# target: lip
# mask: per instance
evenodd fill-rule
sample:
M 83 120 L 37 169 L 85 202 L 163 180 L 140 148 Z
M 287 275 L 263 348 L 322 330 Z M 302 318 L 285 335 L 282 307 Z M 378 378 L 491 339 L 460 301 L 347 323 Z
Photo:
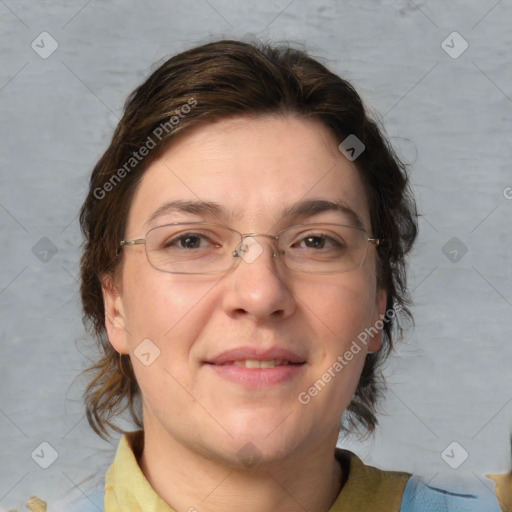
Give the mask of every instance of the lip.
M 292 379 L 302 372 L 305 365 L 305 363 L 283 366 L 279 366 L 272 368 L 262 368 L 254 369 L 241 367 L 237 367 L 233 365 L 215 365 L 211 364 L 206 366 L 217 375 L 222 378 L 238 384 L 251 390 L 255 390 L 283 384 Z
M 287 360 L 291 363 L 296 364 L 306 363 L 305 358 L 289 350 L 275 347 L 264 350 L 250 347 L 238 347 L 221 353 L 214 357 L 204 362 L 213 365 L 220 365 L 236 361 L 247 360 L 255 360 L 259 361 L 270 360 Z
M 208 368 L 221 378 L 234 382 L 246 388 L 253 390 L 270 387 L 287 382 L 302 372 L 306 362 L 305 358 L 289 350 L 275 347 L 265 350 L 248 347 L 241 347 L 226 351 L 205 362 L 204 366 Z M 270 360 L 287 360 L 291 364 L 279 366 L 272 368 L 249 368 L 234 366 L 233 362 L 243 360 L 255 360 L 259 361 Z

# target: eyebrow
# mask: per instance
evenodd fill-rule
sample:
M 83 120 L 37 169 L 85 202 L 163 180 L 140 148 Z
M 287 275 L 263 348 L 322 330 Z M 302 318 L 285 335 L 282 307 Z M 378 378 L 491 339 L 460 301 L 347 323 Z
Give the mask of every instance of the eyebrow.
M 220 217 L 228 215 L 226 209 L 217 203 L 209 201 L 192 201 L 174 200 L 165 203 L 162 205 L 154 212 L 150 216 L 144 225 L 147 226 L 158 217 L 172 212 L 189 213 L 199 215 L 211 215 Z
M 300 217 L 307 217 L 330 211 L 341 212 L 346 216 L 350 224 L 354 227 L 362 229 L 365 229 L 361 219 L 357 213 L 345 203 L 341 200 L 335 201 L 316 199 L 312 199 L 299 202 L 288 207 L 281 213 L 282 217 L 291 217 L 295 218 Z
M 346 216 L 351 226 L 365 230 L 364 226 L 358 214 L 343 201 L 333 201 L 321 199 L 309 199 L 291 205 L 285 208 L 281 211 L 280 218 L 295 218 L 308 217 L 331 211 L 343 213 Z M 229 217 L 228 210 L 216 202 L 199 200 L 195 201 L 174 200 L 165 203 L 152 213 L 144 225 L 147 226 L 157 218 L 166 214 L 173 212 L 187 213 L 199 215 L 209 215 L 221 218 L 225 218 Z

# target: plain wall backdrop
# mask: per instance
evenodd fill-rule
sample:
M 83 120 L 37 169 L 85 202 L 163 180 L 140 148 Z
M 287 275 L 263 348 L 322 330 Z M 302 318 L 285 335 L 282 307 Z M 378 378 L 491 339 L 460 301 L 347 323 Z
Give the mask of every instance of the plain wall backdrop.
M 107 146 L 127 95 L 166 57 L 213 39 L 251 37 L 273 42 L 289 42 L 305 49 L 335 72 L 352 82 L 369 106 L 379 114 L 399 155 L 412 165 L 411 175 L 421 214 L 419 239 L 410 261 L 410 285 L 414 299 L 415 329 L 408 332 L 386 368 L 389 388 L 376 435 L 367 441 L 341 440 L 340 444 L 355 451 L 367 462 L 385 469 L 409 470 L 442 487 L 461 477 L 480 490 L 493 487 L 483 474 L 510 470 L 510 432 L 512 428 L 512 140 L 512 4 L 505 1 L 284 0 L 249 2 L 223 0 L 67 1 L 0 0 L 1 50 L 0 85 L 1 188 L 0 193 L 1 260 L 0 273 L 0 509 L 21 508 L 31 494 L 51 503 L 71 489 L 77 495 L 86 488 L 82 480 L 111 462 L 118 437 L 107 443 L 97 438 L 87 424 L 80 398 L 84 382 L 75 378 L 95 353 L 82 327 L 77 278 L 81 238 L 77 217 L 92 167 Z

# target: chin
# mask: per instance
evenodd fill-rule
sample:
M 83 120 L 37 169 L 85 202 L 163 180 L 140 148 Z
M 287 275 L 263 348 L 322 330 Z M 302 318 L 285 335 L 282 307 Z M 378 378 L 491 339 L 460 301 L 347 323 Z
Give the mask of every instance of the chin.
M 235 465 L 240 466 L 252 467 L 259 464 L 270 463 L 281 460 L 294 451 L 305 433 L 299 428 L 295 428 L 289 421 L 291 417 L 281 411 L 258 411 L 252 410 L 250 414 L 244 414 L 243 419 L 238 417 L 236 422 L 232 422 L 226 429 L 233 437 L 225 440 L 228 445 L 225 453 L 230 453 L 230 458 Z
M 240 439 L 234 442 L 230 454 L 228 464 L 233 467 L 238 468 L 254 469 L 261 468 L 277 463 L 283 460 L 294 451 L 295 446 L 288 440 L 284 446 L 282 442 L 271 442 L 267 439 L 251 439 L 249 435 L 245 440 Z

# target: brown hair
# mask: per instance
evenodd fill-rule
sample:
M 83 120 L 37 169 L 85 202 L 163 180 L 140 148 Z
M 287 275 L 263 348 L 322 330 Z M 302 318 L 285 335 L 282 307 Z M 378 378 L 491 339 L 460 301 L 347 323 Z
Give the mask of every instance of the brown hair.
M 302 51 L 288 47 L 224 40 L 193 48 L 167 60 L 127 98 L 122 118 L 107 149 L 92 171 L 89 191 L 80 213 L 80 223 L 85 239 L 81 265 L 81 294 L 85 325 L 94 334 L 101 351 L 100 359 L 85 371 L 92 376 L 83 395 L 89 424 L 98 435 L 106 439 L 110 429 L 123 432 L 114 422 L 115 418 L 127 409 L 136 425 L 142 427 L 140 392 L 129 357 L 119 355 L 107 340 L 100 278 L 108 274 L 117 275 L 122 263 L 122 253 L 117 255 L 118 244 L 124 237 L 125 225 L 133 194 L 144 171 L 178 134 L 228 116 L 275 114 L 291 114 L 320 121 L 341 141 L 353 133 L 366 147 L 355 162 L 367 191 L 373 236 L 385 239 L 386 243 L 378 247 L 377 268 L 378 285 L 387 291 L 387 311 L 383 329 L 383 346 L 379 352 L 367 356 L 357 389 L 344 417 L 343 429 L 349 431 L 358 428 L 372 433 L 376 425 L 375 406 L 384 386 L 380 368 L 393 346 L 394 334 L 402 335 L 402 320 L 412 320 L 409 297 L 406 286 L 406 256 L 413 244 L 417 231 L 417 214 L 406 171 L 377 125 L 368 115 L 358 94 L 351 85 Z

